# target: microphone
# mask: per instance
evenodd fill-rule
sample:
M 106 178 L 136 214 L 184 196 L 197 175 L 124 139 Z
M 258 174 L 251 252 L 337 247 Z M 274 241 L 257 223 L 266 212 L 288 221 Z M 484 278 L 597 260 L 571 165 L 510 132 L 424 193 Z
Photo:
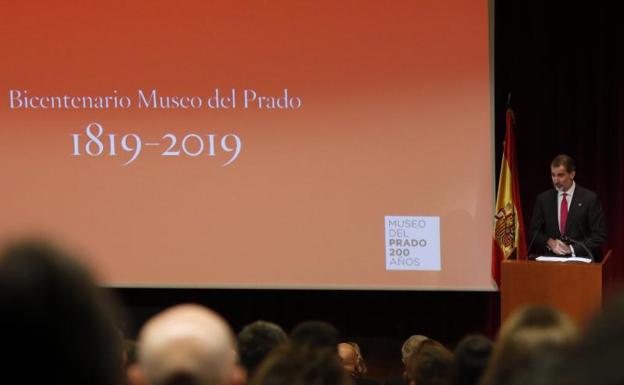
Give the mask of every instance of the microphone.
M 539 218 L 539 220 L 538 225 L 537 225 L 535 230 L 528 247 L 527 250 L 527 258 L 529 254 L 530 256 L 531 247 L 532 247 L 535 240 L 540 231 L 541 226 L 543 225 L 544 219 L 545 218 Z
M 569 244 L 573 243 L 579 245 L 585 250 L 592 261 L 593 262 L 596 260 L 591 252 L 584 243 L 564 235 L 564 236 L 561 237 L 561 240 Z

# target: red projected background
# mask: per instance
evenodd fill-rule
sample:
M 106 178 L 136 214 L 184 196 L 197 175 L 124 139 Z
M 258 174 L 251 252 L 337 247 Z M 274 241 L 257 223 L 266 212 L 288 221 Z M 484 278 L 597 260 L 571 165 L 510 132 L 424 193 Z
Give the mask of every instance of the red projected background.
M 106 282 L 113 285 L 181 286 L 490 289 L 490 257 L 492 218 L 492 168 L 487 1 L 302 2 L 122 2 L 108 1 L 95 5 L 71 0 L 57 4 L 24 2 L 1 5 L 0 42 L 4 58 L 0 63 L 0 175 L 4 184 L 0 202 L 0 233 L 3 240 L 30 233 L 52 238 L 77 249 Z M 424 271 L 388 271 L 385 217 L 439 217 L 440 269 Z

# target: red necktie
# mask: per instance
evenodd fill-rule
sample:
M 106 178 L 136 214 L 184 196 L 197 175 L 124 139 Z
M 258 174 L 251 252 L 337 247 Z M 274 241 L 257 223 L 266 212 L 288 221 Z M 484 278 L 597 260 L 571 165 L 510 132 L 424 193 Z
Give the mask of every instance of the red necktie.
M 560 215 L 560 231 L 561 235 L 564 235 L 566 227 L 567 218 L 568 212 L 568 203 L 566 197 L 567 193 L 563 193 L 563 196 L 561 204 Z

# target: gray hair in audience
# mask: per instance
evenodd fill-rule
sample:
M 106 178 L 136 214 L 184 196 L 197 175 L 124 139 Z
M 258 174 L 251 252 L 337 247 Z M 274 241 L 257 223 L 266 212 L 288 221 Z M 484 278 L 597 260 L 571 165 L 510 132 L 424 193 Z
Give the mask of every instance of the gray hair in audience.
M 402 361 L 404 365 L 407 365 L 407 361 L 410 356 L 415 349 L 424 341 L 428 339 L 428 337 L 421 335 L 413 335 L 406 339 L 402 346 L 401 350 L 402 356 Z
M 451 374 L 453 358 L 453 354 L 440 343 L 432 339 L 426 339 L 420 343 L 410 356 L 407 362 L 405 374 L 405 379 L 408 385 L 449 385 L 451 381 Z

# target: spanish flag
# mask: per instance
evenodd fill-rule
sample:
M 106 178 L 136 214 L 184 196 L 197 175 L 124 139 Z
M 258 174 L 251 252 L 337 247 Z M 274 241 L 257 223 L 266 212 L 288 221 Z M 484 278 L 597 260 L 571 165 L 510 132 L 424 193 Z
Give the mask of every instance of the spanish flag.
M 492 275 L 497 284 L 500 284 L 500 265 L 503 260 L 507 259 L 515 253 L 516 259 L 526 259 L 527 255 L 518 180 L 515 151 L 515 143 L 513 129 L 515 121 L 512 109 L 508 108 L 506 114 L 506 131 L 504 145 L 495 210 L 492 258 Z

